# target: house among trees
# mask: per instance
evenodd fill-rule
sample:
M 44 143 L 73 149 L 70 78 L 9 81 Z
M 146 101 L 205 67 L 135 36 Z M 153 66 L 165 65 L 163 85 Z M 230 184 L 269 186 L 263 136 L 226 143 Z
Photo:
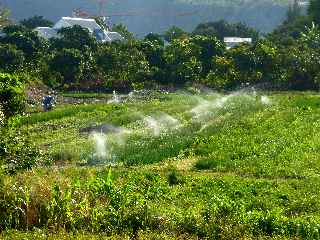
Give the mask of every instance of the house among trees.
M 38 27 L 35 29 L 38 33 L 41 36 L 47 39 L 53 38 L 54 37 L 58 37 L 58 30 L 62 28 L 71 27 L 77 25 L 78 25 L 89 30 L 90 33 L 94 35 L 98 42 L 110 42 L 118 40 L 124 40 L 124 39 L 119 33 L 115 32 L 110 32 L 110 31 L 103 28 L 95 21 L 95 19 L 80 18 L 66 17 L 62 17 L 52 28 L 50 27 Z
M 224 40 L 225 45 L 226 43 L 227 49 L 229 49 L 238 45 L 242 43 L 247 43 L 251 44 L 252 42 L 252 38 L 248 38 L 234 37 L 225 37 Z

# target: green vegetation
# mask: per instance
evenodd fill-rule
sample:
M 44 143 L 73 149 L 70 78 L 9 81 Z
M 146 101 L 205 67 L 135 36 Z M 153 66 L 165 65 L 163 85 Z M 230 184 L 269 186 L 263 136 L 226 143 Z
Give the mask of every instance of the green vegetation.
M 139 41 L 122 25 L 115 26 L 128 40 L 120 42 L 98 43 L 88 30 L 75 26 L 59 30 L 60 38 L 45 40 L 29 29 L 34 26 L 51 24 L 41 17 L 23 20 L 22 24 L 5 26 L 0 40 L 0 239 L 264 239 L 320 239 L 319 161 L 320 151 L 320 95 L 314 91 L 319 89 L 320 31 L 315 13 L 318 5 L 314 0 L 309 8 L 308 15 L 302 16 L 297 3 L 288 10 L 288 19 L 277 30 L 260 40 L 257 32 L 242 24 L 231 24 L 221 21 L 199 25 L 192 34 L 176 27 L 171 28 L 163 35 L 151 33 Z M 45 94 L 35 88 L 40 84 L 48 93 L 52 89 L 64 92 L 58 98 L 58 105 L 51 111 L 42 113 L 36 94 Z M 227 34 L 251 35 L 254 39 L 253 45 L 242 44 L 228 50 L 220 38 Z M 304 92 L 286 92 L 282 90 L 309 90 Z M 26 104 L 25 90 L 29 91 L 28 98 L 30 105 Z M 174 89 L 169 92 L 155 89 Z M 175 89 L 187 89 L 184 93 Z
M 223 20 L 222 20 L 215 22 L 211 22 L 200 24 L 197 26 L 193 32 L 194 35 L 215 36 L 222 41 L 223 41 L 224 37 L 232 37 L 234 36 L 246 38 L 251 38 L 255 42 L 257 41 L 259 37 L 259 32 L 249 27 L 242 23 L 234 23 L 232 24 L 227 22 Z
M 1 177 L 0 226 L 6 236 L 19 239 L 46 236 L 66 238 L 128 238 L 149 239 L 154 237 L 164 239 L 193 239 L 200 238 L 223 239 L 267 239 L 272 237 L 276 239 L 319 239 L 320 202 L 318 198 L 320 165 L 318 160 L 320 147 L 319 136 L 319 96 L 315 93 L 279 93 L 267 94 L 241 91 L 225 95 L 213 93 L 197 95 L 183 94 L 160 94 L 153 99 L 143 100 L 132 99 L 123 104 L 104 104 L 68 107 L 62 106 L 54 111 L 26 116 L 19 128 L 23 137 L 27 133 L 30 140 L 38 146 L 44 157 L 37 160 L 37 166 L 31 171 L 21 171 L 13 175 L 5 175 Z M 123 132 L 110 132 L 103 136 L 106 140 L 108 153 L 103 159 L 95 155 L 95 141 L 83 128 L 108 124 L 122 128 Z M 150 116 L 158 122 L 159 130 L 148 124 Z
M 6 118 L 8 118 L 14 116 L 14 115 L 23 113 L 25 105 L 24 102 L 24 93 L 23 84 L 20 80 L 18 76 L 2 73 L 0 73 L 0 98 L 1 108 Z
M 21 25 L 22 25 L 32 30 L 33 29 L 37 27 L 52 27 L 54 23 L 46 19 L 42 16 L 34 16 L 28 19 L 25 19 L 21 21 L 20 20 Z
M 177 27 L 173 27 L 167 30 L 164 35 L 150 34 L 143 39 L 135 39 L 123 24 L 114 26 L 115 30 L 119 31 L 127 38 L 126 42 L 98 43 L 89 31 L 78 26 L 71 27 L 59 30 L 60 38 L 55 38 L 48 41 L 40 37 L 33 31 L 29 29 L 31 24 L 46 24 L 46 19 L 36 17 L 24 20 L 21 25 L 9 25 L 2 30 L 6 34 L 0 37 L 0 70 L 4 72 L 14 72 L 31 81 L 42 82 L 50 87 L 65 91 L 86 91 L 111 92 L 115 90 L 125 92 L 146 88 L 179 87 L 203 85 L 216 89 L 231 90 L 247 85 L 261 85 L 271 89 L 317 90 L 319 86 L 319 76 L 318 72 L 320 52 L 318 47 L 320 31 L 317 24 L 317 20 L 313 13 L 317 11 L 316 1 L 309 6 L 308 15 L 302 17 L 300 8 L 297 2 L 289 8 L 287 19 L 280 27 L 263 39 L 259 38 L 258 32 L 241 23 L 228 23 L 224 21 L 211 22 L 200 24 L 191 34 Z M 228 50 L 222 41 L 225 36 L 251 37 L 254 42 L 250 45 L 242 44 Z M 165 44 L 164 39 L 171 43 Z
M 1 5 L 0 7 L 0 29 L 1 29 L 6 26 L 10 23 L 10 17 L 9 19 L 10 13 L 10 11 L 9 10 L 4 8 Z

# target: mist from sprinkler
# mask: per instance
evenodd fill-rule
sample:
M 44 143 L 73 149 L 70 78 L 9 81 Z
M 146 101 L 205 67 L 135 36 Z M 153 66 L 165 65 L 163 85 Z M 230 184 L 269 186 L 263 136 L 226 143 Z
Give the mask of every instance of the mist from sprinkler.
M 163 134 L 171 133 L 185 126 L 176 118 L 166 113 L 158 112 L 157 114 L 145 116 L 141 114 L 142 124 L 139 128 L 130 130 L 125 128 L 115 127 L 117 131 L 108 134 L 100 133 L 92 133 L 91 135 L 94 141 L 95 147 L 95 151 L 94 156 L 101 162 L 109 163 L 114 162 L 115 156 L 111 155 L 115 146 L 125 146 L 127 142 L 128 137 L 133 134 L 137 134 L 141 135 L 150 134 L 155 137 L 158 137 Z M 198 96 L 191 96 L 196 98 L 198 104 L 186 112 L 186 114 L 191 114 L 192 118 L 192 123 L 197 123 L 201 125 L 198 131 L 195 129 L 196 132 L 202 131 L 210 125 L 210 121 L 218 117 L 220 109 L 228 111 L 235 108 L 240 108 L 242 104 L 255 103 L 259 102 L 266 106 L 272 105 L 272 101 L 266 96 L 261 96 L 259 99 L 256 90 L 253 91 L 238 91 L 227 95 L 223 95 L 215 93 L 208 93 L 207 98 L 202 98 Z M 114 95 L 111 103 L 119 103 L 120 101 L 114 90 Z M 209 98 L 213 96 L 213 100 Z

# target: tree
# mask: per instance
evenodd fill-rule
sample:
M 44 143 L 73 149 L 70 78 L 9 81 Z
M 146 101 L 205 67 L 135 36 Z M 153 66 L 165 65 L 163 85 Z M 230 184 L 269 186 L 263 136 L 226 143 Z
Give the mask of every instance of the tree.
M 254 70 L 251 75 L 251 82 L 257 82 L 255 83 L 261 82 L 265 83 L 267 82 L 272 83 L 276 83 L 280 81 L 282 77 L 281 76 L 282 72 L 281 71 L 280 56 L 280 52 L 278 48 L 272 41 L 268 41 L 267 39 L 263 39 L 258 41 L 255 45 L 251 47 L 251 51 L 253 54 L 254 63 L 255 67 L 252 69 Z
M 293 4 L 290 5 L 287 13 L 287 20 L 285 21 L 290 22 L 292 22 L 296 20 L 296 19 L 302 15 L 302 10 L 300 6 L 299 5 L 298 0 L 294 0 Z
M 320 24 L 320 0 L 310 0 L 309 6 L 308 9 L 308 13 L 311 18 L 315 23 Z
M 215 57 L 214 57 L 212 62 L 213 62 L 214 67 L 208 74 L 205 80 L 204 81 L 205 84 L 216 89 L 227 89 L 233 87 L 238 79 L 238 74 L 239 74 L 236 70 L 235 64 L 232 58 L 225 56 L 217 56 Z
M 39 55 L 47 48 L 47 44 L 45 40 L 39 37 L 37 33 L 30 30 L 23 26 L 19 25 L 11 25 L 4 28 L 3 31 L 6 35 L 5 36 L 0 38 L 0 43 L 7 44 L 16 45 L 17 49 L 23 51 L 24 54 L 27 61 L 35 63 L 35 59 L 38 59 Z
M 320 64 L 320 49 L 319 51 L 320 43 L 320 29 L 317 25 L 313 25 L 304 32 L 298 40 L 295 47 L 288 50 L 288 54 L 290 58 L 286 61 L 291 64 L 288 67 L 288 73 L 290 74 L 291 86 L 292 88 L 301 90 L 310 89 L 319 89 L 320 85 L 320 76 L 319 72 Z
M 187 38 L 189 34 L 187 32 L 180 28 L 176 26 L 173 26 L 167 30 L 164 34 L 164 39 L 169 42 L 171 42 L 176 39 L 183 39 Z
M 126 26 L 125 25 L 120 23 L 121 24 L 117 24 L 112 27 L 112 31 L 117 32 L 123 37 L 127 40 L 133 40 L 134 38 L 134 34 L 130 32 Z
M 200 23 L 195 29 L 192 34 L 197 35 L 212 37 L 212 36 L 217 37 L 219 36 L 218 30 L 216 28 L 216 23 L 214 22 L 209 22 L 207 23 Z M 221 24 L 225 24 L 225 21 L 220 21 Z
M 312 21 L 309 16 L 299 16 L 301 17 L 297 17 L 294 21 L 286 21 L 277 28 L 274 31 L 267 35 L 267 38 L 271 41 L 276 43 L 279 45 L 290 45 L 294 44 L 297 39 L 301 37 L 301 33 L 305 31 L 306 27 L 310 27 L 312 25 Z
M 17 71 L 22 69 L 23 67 L 24 60 L 24 56 L 23 52 L 17 49 L 15 45 L 5 44 L 0 44 L 0 71 L 11 72 Z
M 109 28 L 106 22 L 102 17 L 97 16 L 95 17 L 94 18 L 96 22 L 102 29 L 106 30 L 110 29 Z
M 56 38 L 51 40 L 51 47 L 55 49 L 61 49 L 65 48 L 70 49 L 77 49 L 81 51 L 85 51 L 88 49 L 95 50 L 97 47 L 97 41 L 89 31 L 89 30 L 78 25 L 73 25 L 75 26 L 60 29 L 59 28 L 58 33 L 61 37 L 60 38 Z
M 216 37 L 220 40 L 224 40 L 224 37 L 241 37 L 252 38 L 254 42 L 258 40 L 259 36 L 259 32 L 254 29 L 249 27 L 246 25 L 242 23 L 229 23 L 223 20 L 220 20 L 220 21 L 204 23 L 198 25 L 193 32 L 193 35 L 198 35 Z
M 146 35 L 144 39 L 146 41 L 154 42 L 161 46 L 164 46 L 164 41 L 163 36 L 159 35 L 161 34 L 154 33 L 150 33 Z
M 166 69 L 164 54 L 165 49 L 163 40 L 162 39 L 158 39 L 159 36 L 149 34 L 145 39 L 145 41 L 141 41 L 139 45 L 139 49 L 143 52 L 150 66 L 151 76 L 152 79 L 158 82 L 163 82 L 165 78 L 166 80 L 166 75 L 164 69 Z
M 84 63 L 83 54 L 77 49 L 67 49 L 65 48 L 56 52 L 55 52 L 49 61 L 49 66 L 51 70 L 56 72 L 60 74 L 63 78 L 63 80 L 61 84 L 62 88 L 65 85 L 71 85 L 71 84 L 75 85 L 78 83 L 82 76 L 83 70 L 83 61 Z
M 301 36 L 299 40 L 299 42 L 303 44 L 308 46 L 308 47 L 312 49 L 317 50 L 320 48 L 320 30 L 318 26 L 315 26 L 313 23 L 312 27 L 308 28 L 307 28 L 305 32 L 301 34 Z
M 5 26 L 2 30 L 2 32 L 6 34 L 7 35 L 11 35 L 15 33 L 23 34 L 29 31 L 30 30 L 25 27 L 26 26 L 21 25 L 13 24 L 15 25 L 11 25 Z
M 4 8 L 0 6 L 0 29 L 1 29 L 6 26 L 10 24 L 10 12 L 9 10 Z
M 26 19 L 25 19 L 21 21 L 20 20 L 20 24 L 26 27 L 27 28 L 32 30 L 38 27 L 52 27 L 54 23 L 46 19 L 42 16 L 38 16 L 36 15 L 30 18 Z
M 151 66 L 162 67 L 164 67 L 164 61 L 163 57 L 164 51 L 164 47 L 159 44 L 158 43 L 158 42 L 145 41 L 140 43 L 139 49 L 143 52 L 146 57 L 148 61 Z
M 202 65 L 200 61 L 199 62 L 199 57 L 201 53 L 201 48 L 194 43 L 189 39 L 185 39 L 183 40 L 179 39 L 175 39 L 171 44 L 167 46 L 164 53 L 165 63 L 165 69 L 167 73 L 167 78 L 165 83 L 170 83 L 176 85 L 181 85 L 199 80 L 202 69 Z
M 115 42 L 110 44 L 102 45 L 99 49 L 96 56 L 98 65 L 99 71 L 103 72 L 106 77 L 105 86 L 110 88 L 122 90 L 127 90 L 132 89 L 134 84 L 142 84 L 146 82 L 149 78 L 150 73 L 149 64 L 144 54 L 141 50 L 138 41 L 133 40 L 126 43 L 119 42 Z
M 212 66 L 212 58 L 215 56 L 220 56 L 224 55 L 225 47 L 224 43 L 219 40 L 215 37 L 195 36 L 191 38 L 190 37 L 190 41 L 200 48 L 200 54 L 198 58 L 201 61 L 202 65 L 202 69 L 203 75 L 206 75 L 210 70 Z

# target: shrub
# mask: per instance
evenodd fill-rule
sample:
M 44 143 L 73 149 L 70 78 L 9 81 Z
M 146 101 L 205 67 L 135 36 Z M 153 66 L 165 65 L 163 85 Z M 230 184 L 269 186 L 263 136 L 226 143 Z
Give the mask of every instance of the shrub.
M 176 185 L 180 184 L 184 182 L 183 176 L 178 172 L 176 168 L 172 167 L 169 167 L 167 175 L 168 182 L 170 186 Z
M 2 160 L 3 167 L 6 173 L 14 174 L 18 171 L 23 170 L 30 170 L 37 162 L 40 158 L 41 154 L 37 147 L 32 143 L 30 139 L 27 135 L 23 134 L 18 130 L 13 128 L 7 130 L 3 128 L 1 132 L 0 145 L 0 157 Z
M 0 101 L 2 105 L 4 116 L 7 118 L 11 117 L 17 114 L 21 114 L 24 110 L 25 108 L 25 104 L 24 89 L 23 84 L 19 78 L 18 76 L 5 73 L 0 73 Z

